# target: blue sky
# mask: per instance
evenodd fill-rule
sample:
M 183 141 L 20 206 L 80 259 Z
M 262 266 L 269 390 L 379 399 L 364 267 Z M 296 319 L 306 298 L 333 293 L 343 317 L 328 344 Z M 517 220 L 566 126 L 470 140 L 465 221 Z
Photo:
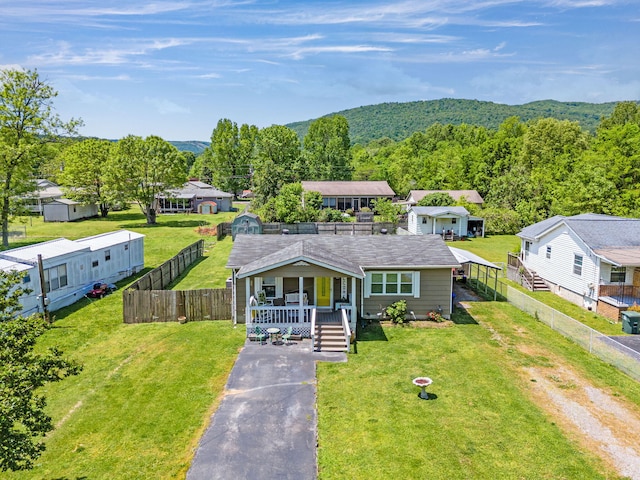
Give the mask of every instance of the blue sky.
M 640 6 L 638 1 L 594 0 L 553 0 L 523 1 L 491 0 L 350 1 L 172 0 L 64 0 L 0 0 L 0 68 L 35 68 L 59 93 L 54 105 L 62 118 L 79 117 L 85 121 L 81 134 L 106 138 L 120 138 L 128 134 L 160 136 L 168 140 L 207 140 L 220 117 L 263 127 L 314 118 L 330 113 L 369 104 L 450 98 L 478 99 L 516 105 L 540 99 L 597 102 L 640 99 Z

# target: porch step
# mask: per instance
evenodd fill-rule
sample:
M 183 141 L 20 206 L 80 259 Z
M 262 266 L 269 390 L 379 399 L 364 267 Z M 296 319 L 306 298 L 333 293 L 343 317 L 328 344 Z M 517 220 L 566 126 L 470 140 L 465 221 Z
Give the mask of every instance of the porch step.
M 545 281 L 539 276 L 534 272 L 532 272 L 533 274 L 533 291 L 550 291 L 550 290 Z
M 346 351 L 346 336 L 341 324 L 321 324 L 316 325 L 314 350 L 319 351 Z

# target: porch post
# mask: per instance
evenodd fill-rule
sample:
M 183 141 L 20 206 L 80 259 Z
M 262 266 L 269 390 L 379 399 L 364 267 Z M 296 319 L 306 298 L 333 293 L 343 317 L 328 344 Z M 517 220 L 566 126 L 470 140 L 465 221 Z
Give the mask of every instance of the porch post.
M 350 296 L 351 306 L 350 323 L 354 323 L 354 327 L 357 323 L 357 313 L 355 293 L 356 293 L 356 278 L 352 276 L 351 281 L 351 298 Z
M 299 281 L 298 293 L 299 300 L 299 304 L 298 306 L 299 310 L 298 314 L 298 318 L 302 323 L 304 320 L 304 300 L 303 298 L 304 294 L 303 290 L 304 282 L 304 277 L 299 276 Z
M 246 277 L 245 280 L 245 287 L 246 291 L 245 302 L 245 325 L 249 325 L 251 317 L 251 313 L 249 310 L 250 301 L 251 293 L 250 277 Z
M 237 325 L 237 305 L 236 278 L 236 269 L 232 270 L 232 318 L 234 329 Z

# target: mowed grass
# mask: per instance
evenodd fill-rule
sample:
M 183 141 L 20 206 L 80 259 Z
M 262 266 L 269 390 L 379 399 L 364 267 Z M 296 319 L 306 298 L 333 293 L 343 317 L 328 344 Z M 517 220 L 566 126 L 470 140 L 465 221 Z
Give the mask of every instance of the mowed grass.
M 370 326 L 366 329 L 356 355 L 350 355 L 347 364 L 320 363 L 318 367 L 319 469 L 321 479 L 449 478 L 580 479 L 619 478 L 592 454 L 583 451 L 556 426 L 526 393 L 530 386 L 516 371 L 525 364 L 548 364 L 548 359 L 525 355 L 513 347 L 523 332 L 516 333 L 515 327 L 527 328 L 526 341 L 542 345 L 563 356 L 596 382 L 640 403 L 639 385 L 507 303 L 474 304 L 473 310 L 483 322 L 483 327 L 463 313 L 458 315 L 459 325 L 442 329 Z M 426 389 L 435 398 L 427 401 L 418 398 L 419 388 L 412 384 L 412 378 L 429 375 L 434 383 Z
M 39 348 L 55 345 L 85 367 L 79 375 L 46 387 L 47 411 L 57 428 L 46 437 L 46 450 L 34 470 L 27 472 L 3 473 L 2 478 L 14 479 L 53 478 L 132 478 L 136 479 L 184 477 L 199 438 L 219 400 L 231 368 L 244 341 L 244 329 L 233 329 L 231 321 L 128 325 L 122 324 L 122 299 L 120 290 L 100 300 L 84 300 L 56 312 L 54 327 L 40 339 Z M 148 268 L 157 266 L 200 237 L 195 230 L 199 225 L 217 223 L 236 214 L 220 214 L 212 216 L 186 215 L 158 216 L 158 226 L 147 226 L 143 216 L 136 210 L 111 213 L 107 219 L 95 219 L 69 224 L 44 224 L 41 219 L 33 218 L 33 227 L 28 226 L 26 243 L 64 236 L 72 239 L 125 228 L 145 234 L 145 263 Z M 224 285 L 227 274 L 224 269 L 231 241 L 216 242 L 206 237 L 207 253 L 218 263 L 223 256 L 225 261 L 203 277 L 213 286 Z M 208 255 L 193 268 L 203 268 L 210 259 Z M 130 278 L 119 283 L 122 289 L 134 279 Z

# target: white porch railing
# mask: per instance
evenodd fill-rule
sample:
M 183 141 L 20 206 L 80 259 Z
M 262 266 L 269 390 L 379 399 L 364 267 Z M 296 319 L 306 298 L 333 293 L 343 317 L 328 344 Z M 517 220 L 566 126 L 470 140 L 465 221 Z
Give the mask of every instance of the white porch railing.
M 291 326 L 295 334 L 299 334 L 305 337 L 310 337 L 313 331 L 311 327 L 312 317 L 315 317 L 315 306 L 306 305 L 304 306 L 281 306 L 261 305 L 259 306 L 248 306 L 246 326 L 248 333 L 253 333 L 257 326 L 266 331 L 267 328 L 278 328 L 284 330 Z
M 315 351 L 316 345 L 316 338 L 315 334 L 316 328 L 316 309 L 314 308 L 311 314 L 310 334 L 311 340 L 312 349 Z
M 349 352 L 351 343 L 351 338 L 352 334 L 350 326 L 349 317 L 347 309 L 342 308 L 341 311 L 341 318 L 343 329 L 345 334 L 346 342 L 346 352 Z

